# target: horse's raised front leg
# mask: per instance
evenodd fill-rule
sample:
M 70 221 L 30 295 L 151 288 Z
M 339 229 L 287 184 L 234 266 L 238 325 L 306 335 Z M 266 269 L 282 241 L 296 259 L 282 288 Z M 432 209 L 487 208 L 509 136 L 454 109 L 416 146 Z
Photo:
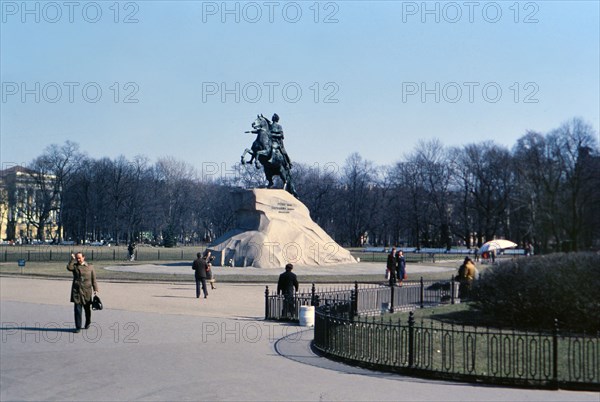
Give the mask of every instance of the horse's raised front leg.
M 244 152 L 241 156 L 241 164 L 243 165 L 247 163 L 250 164 L 254 161 L 255 157 L 254 153 L 250 150 L 246 148 Z M 246 154 L 250 154 L 251 155 L 251 159 L 249 161 L 245 161 L 245 156 Z

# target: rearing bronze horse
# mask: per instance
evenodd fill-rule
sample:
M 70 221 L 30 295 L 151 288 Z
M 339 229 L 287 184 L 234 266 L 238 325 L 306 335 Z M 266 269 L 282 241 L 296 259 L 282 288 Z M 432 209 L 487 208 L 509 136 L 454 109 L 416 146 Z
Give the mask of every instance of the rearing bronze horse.
M 274 184 L 273 179 L 274 176 L 279 176 L 283 183 L 283 188 L 295 197 L 298 197 L 293 184 L 290 167 L 279 148 L 277 143 L 272 141 L 269 121 L 263 115 L 257 115 L 256 119 L 252 124 L 253 130 L 246 132 L 256 134 L 256 138 L 249 150 L 247 147 L 241 157 L 241 164 L 251 164 L 253 161 L 257 169 L 262 165 L 268 182 L 267 188 L 271 188 Z M 250 154 L 252 158 L 248 161 L 245 160 L 245 154 Z

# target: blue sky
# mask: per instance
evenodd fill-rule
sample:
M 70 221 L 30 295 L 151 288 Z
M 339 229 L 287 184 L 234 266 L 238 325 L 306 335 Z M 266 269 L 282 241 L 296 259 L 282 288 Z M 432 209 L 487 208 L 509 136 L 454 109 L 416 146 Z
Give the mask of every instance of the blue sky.
M 293 160 L 309 164 L 330 162 L 341 164 L 353 151 L 379 165 L 391 165 L 413 150 L 419 140 L 439 139 L 448 146 L 491 141 L 510 147 L 528 130 L 547 132 L 573 117 L 581 117 L 597 131 L 600 125 L 599 1 L 476 2 L 367 1 L 303 2 L 101 1 L 47 2 L 1 1 L 0 41 L 2 94 L 0 117 L 2 167 L 31 162 L 51 143 L 77 142 L 92 158 L 145 155 L 153 162 L 168 155 L 201 169 L 204 162 L 231 167 L 254 138 L 246 133 L 256 114 L 279 114 L 286 135 L 285 146 Z

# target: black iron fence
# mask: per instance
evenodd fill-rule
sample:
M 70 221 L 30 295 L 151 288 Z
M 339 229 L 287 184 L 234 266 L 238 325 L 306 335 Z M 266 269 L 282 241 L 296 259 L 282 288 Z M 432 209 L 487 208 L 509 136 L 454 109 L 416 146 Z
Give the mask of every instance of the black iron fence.
M 418 281 L 404 281 L 402 286 L 387 286 L 371 284 L 362 284 L 346 285 L 316 290 L 314 283 L 311 289 L 305 289 L 295 294 L 293 315 L 284 314 L 285 305 L 283 296 L 270 292 L 267 285 L 265 293 L 265 320 L 273 320 L 288 319 L 298 322 L 300 307 L 306 305 L 335 307 L 337 312 L 351 319 L 358 316 L 377 315 L 386 312 L 405 311 L 446 303 L 454 303 L 458 300 L 458 284 L 451 278 L 447 281 L 427 281 L 422 279 Z
M 0 247 L 0 262 L 16 262 L 19 260 L 24 260 L 28 262 L 39 262 L 68 261 L 72 253 L 81 251 L 84 252 L 88 261 L 130 261 L 130 257 L 126 246 L 114 246 L 110 247 L 106 246 L 99 247 L 89 246 L 34 246 L 30 247 L 22 246 L 6 246 Z M 198 252 L 202 252 L 206 246 L 200 246 L 175 248 L 153 247 L 140 246 L 136 248 L 134 261 L 191 261 L 195 259 Z
M 129 260 L 127 245 L 111 246 L 94 246 L 89 244 L 81 245 L 0 245 L 0 262 L 8 262 L 21 260 L 42 262 L 55 261 L 61 261 L 68 257 L 72 251 L 83 251 L 86 255 L 88 260 L 105 261 Z M 206 244 L 183 246 L 173 248 L 157 247 L 146 245 L 138 245 L 135 250 L 136 260 L 143 261 L 176 260 L 193 260 L 197 251 L 202 251 L 206 248 Z M 461 260 L 465 256 L 457 253 L 424 253 L 406 252 L 407 262 L 438 262 L 446 260 Z M 387 253 L 381 252 L 361 252 L 353 251 L 351 255 L 365 262 L 380 262 L 385 263 L 387 259 Z
M 600 390 L 600 335 L 573 334 L 560 330 L 557 323 L 553 332 L 509 330 L 468 326 L 446 325 L 429 320 L 415 321 L 412 310 L 447 303 L 457 303 L 457 284 L 453 281 L 421 281 L 405 282 L 402 287 L 374 285 L 358 285 L 316 290 L 314 284 L 311 289 L 296 293 L 293 317 L 283 316 L 283 298 L 265 289 L 265 319 L 297 319 L 301 305 L 316 305 L 314 324 L 314 347 L 329 357 L 371 368 L 426 377 L 522 386 L 593 390 Z M 379 314 L 395 311 L 411 311 L 408 320 L 394 322 Z
M 265 290 L 265 320 L 285 320 L 298 321 L 299 319 L 301 306 L 318 306 L 323 305 L 334 306 L 342 306 L 349 311 L 345 312 L 350 315 L 350 307 L 349 303 L 356 285 L 342 285 L 325 289 L 321 289 L 317 292 L 314 283 L 310 289 L 305 289 L 295 293 L 293 301 L 293 307 L 291 310 L 291 314 L 287 314 L 289 309 L 286 308 L 284 296 L 276 294 L 276 291 L 270 291 L 268 285 Z
M 561 333 L 557 327 L 553 333 L 495 329 L 435 324 L 431 321 L 416 323 L 411 312 L 407 322 L 394 322 L 363 317 L 352 319 L 341 316 L 326 308 L 318 308 L 315 314 L 315 326 L 314 347 L 328 356 L 371 368 L 429 377 L 477 382 L 524 386 L 595 390 L 600 390 L 600 336 Z

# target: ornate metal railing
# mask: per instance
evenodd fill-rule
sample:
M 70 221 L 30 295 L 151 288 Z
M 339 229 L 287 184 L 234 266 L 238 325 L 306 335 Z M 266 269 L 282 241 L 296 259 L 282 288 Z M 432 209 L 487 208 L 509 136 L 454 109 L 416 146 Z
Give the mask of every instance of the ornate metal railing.
M 374 317 L 388 311 L 403 311 L 457 301 L 457 290 L 454 281 L 433 282 L 424 280 L 406 283 L 401 287 L 374 285 L 349 286 L 317 291 L 314 286 L 308 291 L 299 292 L 296 296 L 296 316 L 289 319 L 297 320 L 300 305 L 316 305 L 313 346 L 326 356 L 366 367 L 426 377 L 508 385 L 573 389 L 600 390 L 600 334 L 571 334 L 561 331 L 556 323 L 554 331 L 537 331 L 505 330 L 485 327 L 446 325 L 428 320 L 416 322 L 412 310 L 405 322 L 391 321 L 384 316 Z M 265 293 L 265 319 L 281 319 L 282 299 L 274 294 L 269 294 L 268 287 Z
M 600 390 L 600 337 L 583 334 L 562 334 L 557 328 L 551 333 L 434 324 L 430 321 L 415 322 L 412 311 L 406 323 L 386 321 L 382 319 L 356 318 L 352 320 L 338 315 L 325 307 L 316 309 L 314 347 L 328 356 L 372 368 L 430 377 L 478 382 L 525 386 L 596 390 Z
M 294 314 L 286 317 L 282 314 L 284 305 L 283 297 L 275 292 L 270 292 L 267 285 L 265 292 L 265 320 L 289 319 L 293 321 L 298 321 L 299 307 L 305 305 L 321 306 L 326 305 L 336 305 L 338 311 L 344 310 L 346 315 L 350 317 L 369 315 L 378 315 L 384 312 L 407 311 L 428 306 L 433 306 L 443 303 L 453 303 L 458 301 L 458 284 L 451 279 L 447 281 L 425 281 L 421 277 L 421 281 L 405 281 L 401 287 L 370 284 L 339 285 L 340 286 L 316 290 L 314 283 L 311 289 L 303 289 L 295 295 Z

